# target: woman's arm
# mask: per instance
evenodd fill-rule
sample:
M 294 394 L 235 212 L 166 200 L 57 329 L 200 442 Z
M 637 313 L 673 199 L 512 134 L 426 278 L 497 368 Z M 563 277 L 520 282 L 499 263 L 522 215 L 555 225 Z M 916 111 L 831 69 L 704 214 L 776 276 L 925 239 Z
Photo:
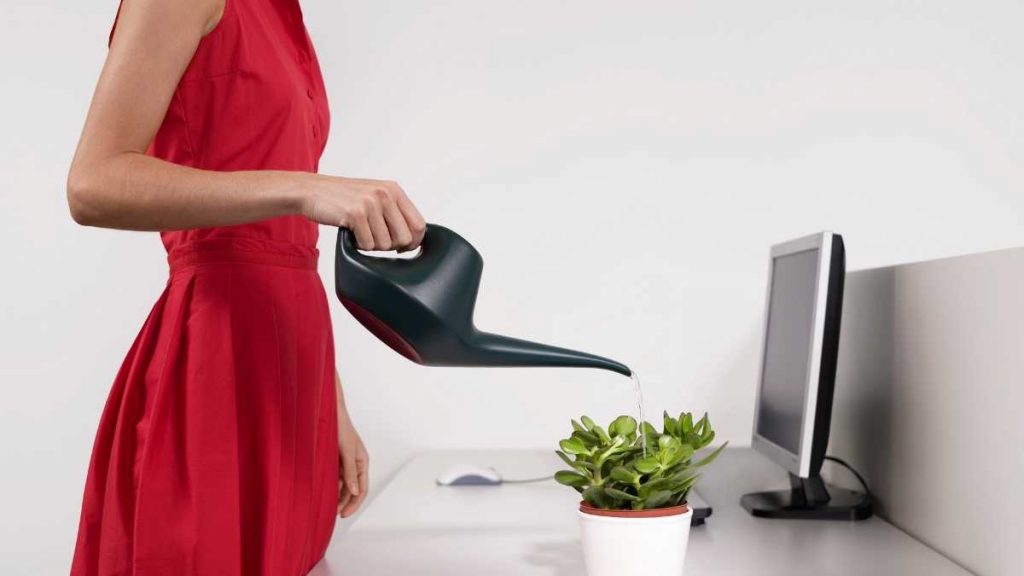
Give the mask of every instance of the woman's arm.
M 145 152 L 161 124 L 178 83 L 204 35 L 213 30 L 223 13 L 224 0 L 124 0 L 115 34 L 95 92 L 68 177 L 67 190 L 71 215 L 79 224 L 133 230 L 167 230 L 239 224 L 287 215 L 303 215 L 324 224 L 352 228 L 361 249 L 411 249 L 421 242 L 426 223 L 402 189 L 395 182 L 334 177 L 301 172 L 271 171 L 218 172 L 189 168 L 147 156 Z

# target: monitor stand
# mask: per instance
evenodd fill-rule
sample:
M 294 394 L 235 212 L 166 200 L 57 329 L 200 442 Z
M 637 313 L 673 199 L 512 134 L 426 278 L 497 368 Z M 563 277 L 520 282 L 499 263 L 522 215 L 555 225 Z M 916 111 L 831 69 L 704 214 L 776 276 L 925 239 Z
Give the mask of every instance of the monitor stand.
M 741 506 L 756 517 L 796 519 L 842 520 L 861 520 L 872 516 L 871 499 L 863 493 L 826 485 L 820 476 L 816 475 L 805 479 L 789 473 L 791 489 L 786 491 L 751 493 L 741 497 Z

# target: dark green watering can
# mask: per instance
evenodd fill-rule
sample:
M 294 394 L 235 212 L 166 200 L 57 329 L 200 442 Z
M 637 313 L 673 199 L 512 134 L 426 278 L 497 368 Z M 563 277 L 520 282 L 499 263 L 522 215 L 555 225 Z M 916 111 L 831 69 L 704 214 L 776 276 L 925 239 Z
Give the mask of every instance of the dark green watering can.
M 455 232 L 439 225 L 428 224 L 419 254 L 411 258 L 369 256 L 357 250 L 354 234 L 343 228 L 339 230 L 336 255 L 336 293 L 343 305 L 363 326 L 395 351 L 416 363 L 431 366 L 490 366 L 585 367 L 605 369 L 629 376 L 632 370 L 621 363 L 595 355 L 480 331 L 474 326 L 473 317 L 483 265 L 482 258 L 475 248 Z

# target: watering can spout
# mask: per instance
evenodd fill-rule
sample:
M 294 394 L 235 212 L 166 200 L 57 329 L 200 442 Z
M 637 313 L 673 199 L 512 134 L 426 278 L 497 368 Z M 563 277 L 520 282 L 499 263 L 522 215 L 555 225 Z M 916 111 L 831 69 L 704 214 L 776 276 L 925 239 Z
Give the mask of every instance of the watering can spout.
M 363 326 L 398 353 L 419 364 L 434 366 L 507 366 L 586 367 L 604 369 L 630 376 L 632 371 L 623 364 L 595 355 L 480 331 L 474 326 L 473 315 L 483 264 L 482 257 L 465 239 L 447 228 L 429 224 L 419 254 L 411 258 L 370 256 L 357 250 L 353 234 L 347 229 L 339 229 L 335 267 L 336 293 L 342 303 Z
M 570 367 L 603 369 L 619 373 L 627 377 L 631 376 L 631 369 L 616 361 L 596 355 L 489 333 L 478 333 L 475 346 L 488 365 L 499 366 Z

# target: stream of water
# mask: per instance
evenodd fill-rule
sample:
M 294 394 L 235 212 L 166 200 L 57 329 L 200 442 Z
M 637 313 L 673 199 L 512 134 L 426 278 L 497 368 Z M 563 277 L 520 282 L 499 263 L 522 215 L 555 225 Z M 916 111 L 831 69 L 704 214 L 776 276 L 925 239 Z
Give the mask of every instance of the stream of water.
M 645 420 L 644 405 L 642 390 L 638 374 L 635 370 L 631 370 L 631 378 L 634 384 L 637 400 L 637 406 L 639 414 L 638 424 L 643 454 L 646 458 L 646 437 L 643 425 Z

